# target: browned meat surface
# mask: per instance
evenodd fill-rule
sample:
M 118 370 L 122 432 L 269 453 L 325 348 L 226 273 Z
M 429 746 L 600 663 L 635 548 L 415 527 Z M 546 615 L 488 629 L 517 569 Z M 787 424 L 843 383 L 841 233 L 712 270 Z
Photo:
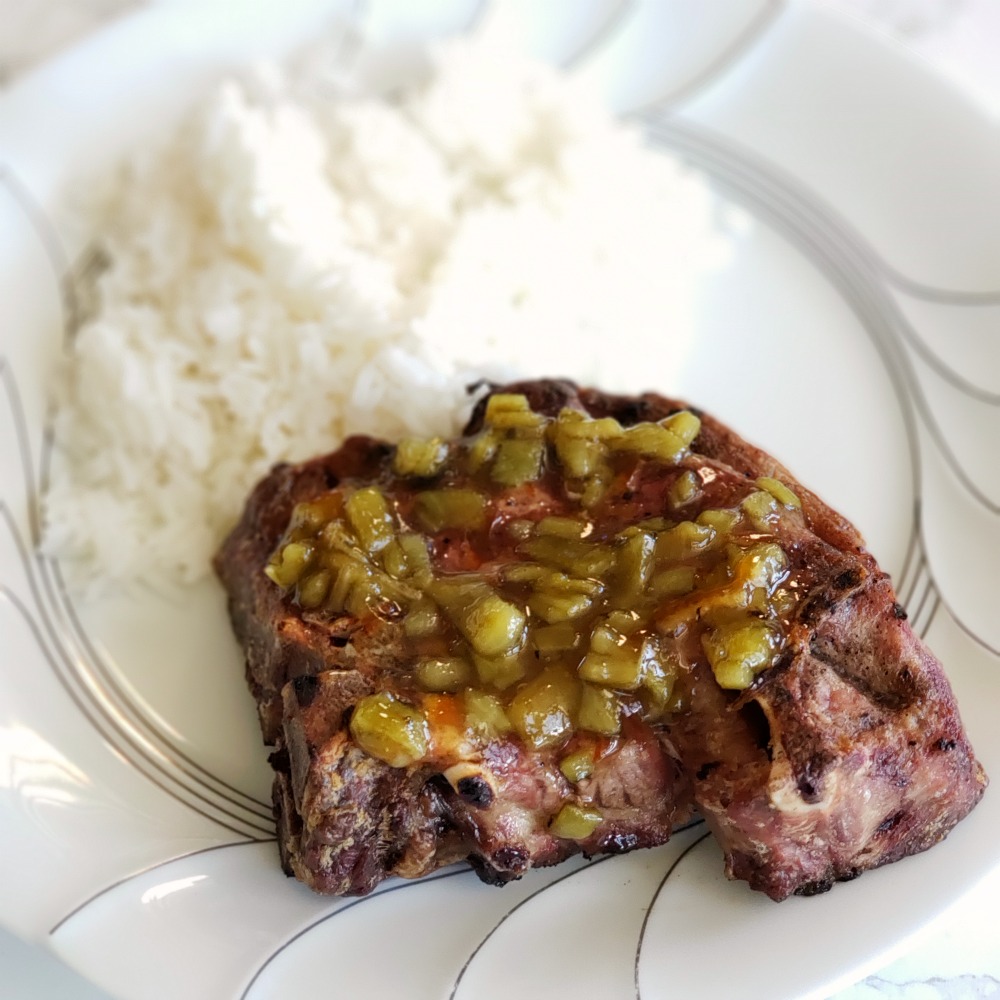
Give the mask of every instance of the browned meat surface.
M 706 510 L 739 510 L 762 476 L 780 480 L 802 500 L 757 532 L 737 527 L 730 549 L 766 540 L 784 551 L 780 581 L 785 604 L 767 611 L 782 640 L 773 660 L 742 689 L 721 687 L 706 654 L 712 607 L 733 603 L 734 584 L 707 564 L 697 563 L 698 589 L 657 600 L 654 651 L 671 676 L 672 699 L 652 706 L 645 689 L 627 685 L 614 693 L 620 720 L 602 736 L 579 725 L 557 741 L 528 740 L 517 730 L 476 735 L 465 729 L 461 695 L 415 689 L 413 659 L 421 649 L 439 653 L 432 637 L 414 645 L 393 602 L 371 614 L 307 609 L 263 573 L 285 536 L 297 505 L 358 484 L 381 483 L 402 523 L 412 522 L 416 494 L 426 483 L 401 482 L 390 474 L 395 448 L 366 438 L 352 438 L 333 454 L 293 467 L 280 465 L 253 491 L 240 521 L 216 558 L 216 569 L 229 594 L 232 623 L 246 654 L 247 674 L 275 771 L 274 802 L 284 868 L 321 892 L 365 894 L 387 876 L 415 877 L 466 858 L 485 881 L 500 883 L 578 852 L 622 851 L 662 843 L 694 807 L 703 814 L 725 850 L 727 872 L 776 899 L 817 890 L 935 844 L 975 805 L 986 786 L 940 666 L 910 629 L 888 582 L 853 527 L 793 479 L 776 461 L 703 413 L 691 449 L 673 463 L 646 459 L 615 465 L 616 475 L 587 513 L 595 537 L 620 539 L 637 525 L 679 522 L 677 480 L 693 471 L 699 494 L 685 504 L 683 520 Z M 543 475 L 490 494 L 483 529 L 429 532 L 430 566 L 443 578 L 475 572 L 498 581 L 512 563 L 526 561 L 515 530 L 576 511 L 572 495 L 554 477 Z M 361 748 L 350 732 L 355 706 L 382 691 L 418 706 L 430 737 L 418 758 L 396 767 Z M 619 397 L 549 379 L 502 389 L 527 396 L 533 411 L 554 419 L 566 406 L 628 426 L 664 419 L 685 405 L 659 396 Z M 554 821 L 568 803 L 598 818 L 568 833 Z M 585 751 L 593 765 L 574 775 L 566 765 Z M 484 403 L 480 403 L 466 432 L 473 436 L 483 427 Z M 509 701 L 520 685 L 497 692 Z

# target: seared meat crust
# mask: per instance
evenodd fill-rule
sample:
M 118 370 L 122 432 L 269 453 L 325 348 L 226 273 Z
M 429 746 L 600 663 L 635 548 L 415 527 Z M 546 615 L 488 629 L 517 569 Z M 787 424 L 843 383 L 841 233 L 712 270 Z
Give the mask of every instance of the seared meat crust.
M 943 672 L 902 616 L 891 586 L 851 525 L 800 484 L 779 463 L 706 414 L 687 460 L 692 468 L 711 468 L 708 503 L 721 504 L 745 494 L 748 480 L 771 475 L 792 487 L 802 501 L 803 517 L 782 524 L 779 538 L 805 594 L 793 616 L 781 659 L 743 692 L 725 691 L 717 685 L 699 647 L 677 649 L 690 671 L 688 708 L 661 723 L 630 716 L 615 751 L 602 759 L 583 791 L 600 806 L 605 820 L 590 838 L 577 842 L 553 837 L 546 824 L 568 789 L 551 750 L 528 750 L 514 738 L 499 738 L 472 759 L 457 746 L 441 746 L 431 760 L 406 768 L 392 768 L 355 747 L 347 727 L 352 706 L 407 669 L 399 626 L 387 620 L 302 612 L 262 572 L 297 503 L 314 498 L 344 480 L 376 480 L 393 451 L 371 438 L 350 438 L 339 451 L 296 466 L 279 465 L 258 486 L 214 563 L 228 593 L 233 628 L 246 653 L 247 681 L 258 704 L 264 741 L 274 746 L 274 801 L 283 866 L 318 891 L 363 894 L 390 875 L 416 877 L 466 858 L 485 881 L 501 883 L 581 850 L 589 854 L 658 845 L 697 807 L 723 846 L 727 873 L 778 899 L 814 891 L 935 844 L 976 804 L 986 786 Z M 554 417 L 565 405 L 630 426 L 690 407 L 655 394 L 618 397 L 558 380 L 540 380 L 502 388 L 527 395 L 534 411 Z M 666 482 L 650 475 L 607 501 L 600 516 L 624 523 L 665 510 Z M 525 487 L 510 516 L 553 499 Z M 482 401 L 466 429 L 471 434 L 482 424 Z M 462 553 L 444 551 L 439 558 L 461 560 Z

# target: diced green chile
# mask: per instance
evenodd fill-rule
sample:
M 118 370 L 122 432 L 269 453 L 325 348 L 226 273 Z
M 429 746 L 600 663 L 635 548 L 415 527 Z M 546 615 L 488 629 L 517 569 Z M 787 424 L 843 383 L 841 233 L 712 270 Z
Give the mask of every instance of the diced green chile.
M 400 700 L 392 694 L 383 692 L 365 697 L 354 707 L 349 726 L 353 739 L 367 753 L 393 767 L 405 767 L 419 760 L 427 753 L 429 742 L 429 731 L 426 719 L 418 709 Z
M 688 452 L 700 433 L 700 420 L 688 411 L 625 427 L 612 417 L 593 418 L 569 408 L 553 419 L 536 414 L 520 394 L 494 394 L 486 404 L 482 431 L 452 445 L 437 438 L 402 440 L 390 457 L 386 477 L 362 486 L 350 482 L 297 506 L 264 572 L 309 614 L 398 617 L 411 652 L 407 690 L 457 705 L 470 739 L 483 742 L 512 734 L 533 748 L 583 745 L 559 761 L 564 777 L 574 783 L 589 777 L 596 763 L 591 739 L 613 740 L 630 714 L 660 720 L 685 702 L 677 660 L 666 660 L 669 638 L 691 628 L 720 686 L 739 691 L 775 661 L 783 641 L 781 619 L 797 599 L 775 526 L 783 516 L 801 517 L 799 498 L 779 480 L 763 476 L 739 505 L 698 510 L 711 481 L 695 472 Z M 431 746 L 428 720 L 408 695 L 384 690 L 357 703 L 350 733 L 361 748 L 393 766 L 403 767 L 421 760 Z M 652 461 L 676 466 L 661 499 L 626 523 L 604 520 L 601 505 L 630 499 L 625 482 Z M 585 805 L 567 803 L 552 822 L 553 834 L 583 840 L 601 822 L 600 813 Z M 513 549 L 516 558 L 490 563 L 494 536 Z M 540 503 L 518 511 L 518 488 L 540 491 Z M 442 552 L 457 560 L 456 568 L 443 568 Z

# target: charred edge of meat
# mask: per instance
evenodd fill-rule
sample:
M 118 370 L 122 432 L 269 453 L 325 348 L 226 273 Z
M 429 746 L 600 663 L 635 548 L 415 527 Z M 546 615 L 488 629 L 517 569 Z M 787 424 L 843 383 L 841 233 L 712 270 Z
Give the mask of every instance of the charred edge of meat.
M 529 859 L 525 851 L 518 848 L 506 847 L 497 850 L 487 858 L 477 854 L 470 854 L 466 859 L 480 880 L 489 885 L 501 886 L 522 877 L 529 868 Z
M 772 758 L 772 736 L 769 722 L 766 714 L 757 700 L 750 700 L 738 706 L 738 712 L 759 749 L 763 751 L 770 762 Z
M 639 836 L 633 832 L 623 833 L 616 833 L 602 841 L 601 848 L 605 853 L 620 854 L 627 853 L 639 847 L 641 843 Z
M 795 894 L 803 896 L 812 896 L 821 894 L 829 891 L 833 886 L 836 880 L 832 878 L 823 878 L 804 883 L 795 889 Z
M 319 681 L 315 675 L 308 674 L 304 674 L 296 677 L 292 680 L 292 684 L 296 699 L 300 707 L 305 708 L 311 705 L 317 693 L 319 686 Z
M 489 784 L 480 776 L 466 776 L 457 782 L 456 790 L 464 802 L 477 807 L 487 807 L 492 804 L 494 797 L 493 791 Z

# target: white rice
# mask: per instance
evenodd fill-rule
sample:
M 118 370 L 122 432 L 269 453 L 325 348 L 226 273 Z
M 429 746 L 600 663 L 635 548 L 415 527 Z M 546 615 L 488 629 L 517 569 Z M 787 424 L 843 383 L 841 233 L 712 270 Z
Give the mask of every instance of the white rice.
M 605 114 L 592 96 L 545 67 L 491 52 L 489 38 L 448 41 L 435 54 L 430 78 L 392 101 L 364 95 L 350 74 L 333 77 L 320 59 L 304 59 L 298 69 L 264 66 L 219 86 L 161 149 L 131 159 L 111 183 L 94 224 L 109 265 L 99 279 L 97 313 L 80 329 L 62 379 L 55 429 L 60 460 L 47 499 L 47 550 L 65 560 L 76 583 L 195 581 L 208 571 L 209 560 L 253 484 L 278 460 L 298 460 L 333 449 L 349 433 L 364 432 L 392 439 L 404 434 L 453 433 L 467 414 L 466 386 L 481 377 L 568 375 L 614 389 L 668 388 L 691 333 L 698 278 L 726 256 L 727 242 L 713 227 L 711 198 L 702 180 Z

